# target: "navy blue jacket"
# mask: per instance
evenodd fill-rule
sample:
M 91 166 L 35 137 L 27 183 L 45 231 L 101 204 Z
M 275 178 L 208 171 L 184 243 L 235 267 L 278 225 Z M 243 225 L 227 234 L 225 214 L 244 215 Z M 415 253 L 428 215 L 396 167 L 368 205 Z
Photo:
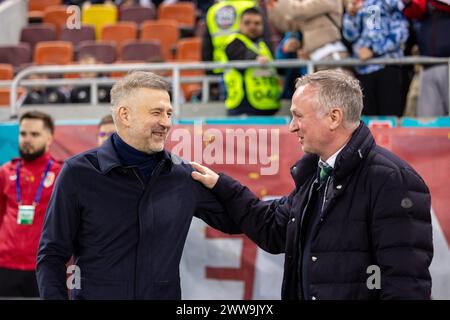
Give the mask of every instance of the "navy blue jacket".
M 66 264 L 72 255 L 81 272 L 81 289 L 72 290 L 72 299 L 181 299 L 179 265 L 186 238 L 193 216 L 199 217 L 212 226 L 228 233 L 240 233 L 211 192 L 190 177 L 193 168 L 168 152 L 164 152 L 164 158 L 157 165 L 147 185 L 143 183 L 135 168 L 122 166 L 110 138 L 100 147 L 75 156 L 66 161 L 57 180 L 46 214 L 37 256 L 37 278 L 41 299 L 67 299 Z
M 292 168 L 292 174 L 296 187 L 290 195 L 271 202 L 263 202 L 238 182 L 222 174 L 213 190 L 243 231 L 264 250 L 273 253 L 285 253 L 285 258 L 282 299 L 429 299 L 431 294 L 431 280 L 429 269 L 433 253 L 429 190 L 420 176 L 406 163 L 390 152 L 376 145 L 368 128 L 362 123 L 338 156 L 332 174 L 328 181 L 326 195 L 321 204 L 321 217 L 311 232 L 310 255 L 305 258 L 309 264 L 305 274 L 309 297 L 302 296 L 299 249 L 304 214 L 309 195 L 310 186 L 317 177 L 318 159 L 317 155 L 307 154 Z M 375 284 L 370 277 L 375 272 L 368 266 L 377 265 L 381 272 L 381 289 L 372 288 L 366 283 Z

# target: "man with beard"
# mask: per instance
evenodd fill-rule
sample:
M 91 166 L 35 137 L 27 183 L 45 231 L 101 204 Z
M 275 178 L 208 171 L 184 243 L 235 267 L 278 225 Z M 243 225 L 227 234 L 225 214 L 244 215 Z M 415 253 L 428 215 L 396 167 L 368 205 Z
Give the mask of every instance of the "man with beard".
M 47 114 L 37 111 L 31 111 L 23 114 L 19 121 L 19 146 L 20 158 L 11 160 L 0 168 L 0 297 L 38 297 L 38 291 L 35 274 L 37 249 L 45 212 L 53 189 L 55 179 L 61 169 L 61 164 L 51 158 L 48 151 L 52 141 L 54 126 L 52 118 Z
M 240 232 L 210 191 L 190 178 L 193 168 L 164 149 L 165 141 L 171 126 L 172 109 L 168 91 L 168 83 L 161 77 L 149 72 L 135 72 L 116 82 L 111 91 L 112 113 L 117 131 L 99 147 L 68 159 L 63 166 L 47 211 L 40 242 L 37 263 L 37 275 L 40 294 L 42 299 L 68 299 L 68 286 L 73 299 L 181 299 L 179 268 L 182 252 L 191 221 L 194 215 L 202 219 L 210 225 L 228 233 Z M 70 266 L 73 282 L 66 283 L 66 263 L 73 254 L 75 266 Z

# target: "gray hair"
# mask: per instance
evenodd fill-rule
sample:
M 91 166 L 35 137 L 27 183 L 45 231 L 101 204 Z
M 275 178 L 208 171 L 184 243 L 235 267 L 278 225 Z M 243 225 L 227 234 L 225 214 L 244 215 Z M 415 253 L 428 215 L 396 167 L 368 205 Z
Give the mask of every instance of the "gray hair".
M 361 114 L 363 107 L 363 96 L 359 81 L 350 75 L 344 72 L 336 70 L 324 70 L 309 74 L 297 79 L 295 87 L 296 89 L 308 84 L 317 89 L 316 94 L 318 112 L 325 114 L 334 107 L 339 107 L 343 111 L 344 121 L 344 126 L 355 126 L 359 124 Z
M 115 110 L 121 102 L 132 94 L 134 90 L 141 88 L 145 88 L 168 91 L 169 89 L 169 85 L 167 81 L 162 77 L 151 72 L 138 71 L 134 71 L 115 83 L 110 92 L 113 115 Z

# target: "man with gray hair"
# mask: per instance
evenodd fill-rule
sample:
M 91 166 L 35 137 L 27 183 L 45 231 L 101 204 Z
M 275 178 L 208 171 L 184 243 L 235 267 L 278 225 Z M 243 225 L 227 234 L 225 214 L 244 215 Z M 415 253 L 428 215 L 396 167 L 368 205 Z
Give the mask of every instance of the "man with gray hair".
M 181 299 L 179 264 L 192 217 L 197 216 L 209 224 L 227 233 L 238 233 L 239 230 L 210 191 L 202 185 L 190 178 L 192 167 L 164 149 L 165 141 L 171 126 L 172 109 L 168 91 L 168 83 L 162 78 L 150 72 L 135 72 L 118 81 L 111 90 L 112 114 L 117 131 L 99 147 L 72 157 L 66 161 L 59 176 L 47 210 L 39 246 L 37 261 L 37 278 L 41 299 L 67 299 L 69 288 L 73 299 Z M 74 264 L 67 269 L 70 276 L 66 283 L 66 264 L 73 255 Z
M 369 129 L 359 120 L 363 106 L 362 94 L 358 81 L 340 71 L 321 71 L 298 79 L 292 101 L 290 131 L 297 136 L 305 154 L 290 170 L 296 187 L 291 194 L 278 200 L 266 202 L 261 201 L 243 185 L 224 174 L 219 175 L 206 167 L 193 163 L 196 170 L 191 176 L 213 191 L 242 230 L 263 249 L 274 254 L 285 253 L 285 261 L 282 298 L 291 300 L 344 299 L 429 299 L 431 292 L 431 280 L 429 269 L 433 253 L 429 190 L 418 173 L 405 162 L 387 150 L 377 146 Z

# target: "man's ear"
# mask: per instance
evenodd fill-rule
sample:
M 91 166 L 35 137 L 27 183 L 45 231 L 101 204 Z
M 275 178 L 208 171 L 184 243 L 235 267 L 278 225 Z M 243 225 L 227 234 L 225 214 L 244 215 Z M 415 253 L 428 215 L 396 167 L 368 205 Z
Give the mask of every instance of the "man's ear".
M 330 120 L 330 129 L 333 131 L 337 129 L 343 122 L 343 112 L 341 108 L 336 107 L 332 109 L 329 114 Z
M 130 111 L 128 107 L 123 105 L 122 105 L 118 107 L 117 112 L 117 117 L 120 123 L 121 122 L 125 127 L 129 127 L 130 125 Z

